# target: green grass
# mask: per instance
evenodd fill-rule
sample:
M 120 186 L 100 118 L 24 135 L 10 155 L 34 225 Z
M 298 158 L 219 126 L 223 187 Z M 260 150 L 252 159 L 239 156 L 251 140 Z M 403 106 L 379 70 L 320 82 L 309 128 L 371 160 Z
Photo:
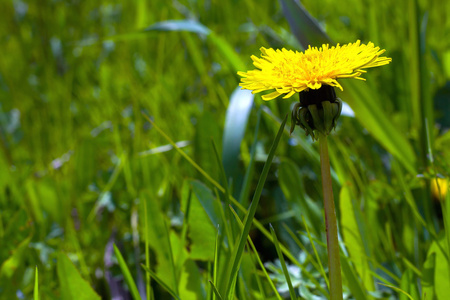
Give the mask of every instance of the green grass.
M 298 98 L 266 102 L 236 89 L 240 80 L 236 72 L 253 68 L 250 55 L 258 55 L 260 46 L 303 50 L 307 43 L 349 43 L 359 39 L 381 46 L 393 63 L 363 75 L 367 82 L 342 80 L 344 91 L 336 94 L 353 109 L 355 116 L 340 116 L 337 129 L 329 138 L 329 150 L 339 227 L 344 295 L 349 299 L 446 299 L 450 279 L 449 246 L 449 193 L 440 196 L 433 182 L 450 176 L 450 112 L 448 108 L 450 69 L 449 19 L 450 3 L 443 1 L 311 1 L 303 1 L 301 8 L 292 0 L 270 1 L 183 1 L 49 1 L 43 2 L 1 1 L 0 28 L 0 143 L 0 299 L 81 299 L 108 299 L 126 294 L 134 299 L 276 299 L 328 297 L 327 282 L 323 274 L 328 271 L 318 148 L 298 127 L 290 137 L 288 126 L 280 130 L 276 150 L 270 150 L 284 117 Z M 261 174 L 268 175 L 258 185 Z

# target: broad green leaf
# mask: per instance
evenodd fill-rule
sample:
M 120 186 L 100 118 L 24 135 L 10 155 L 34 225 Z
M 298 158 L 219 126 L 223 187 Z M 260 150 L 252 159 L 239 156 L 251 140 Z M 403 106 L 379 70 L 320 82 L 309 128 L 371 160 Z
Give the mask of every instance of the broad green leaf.
M 203 287 L 201 279 L 202 279 L 199 269 L 193 260 L 187 259 L 184 264 L 181 271 L 179 282 L 179 294 L 181 299 L 190 299 L 194 300 L 199 299 L 206 299 L 206 292 Z
M 344 185 L 341 190 L 339 199 L 340 213 L 341 234 L 343 235 L 347 251 L 348 251 L 352 261 L 363 283 L 366 290 L 371 291 L 375 290 L 374 282 L 371 274 L 370 267 L 366 258 L 365 248 L 363 243 L 355 214 L 355 210 L 359 209 L 358 207 L 354 207 L 351 197 L 350 187 L 348 185 Z
M 254 96 L 250 91 L 239 89 L 241 88 L 236 88 L 231 96 L 229 105 L 226 114 L 225 124 L 223 136 L 223 143 L 222 158 L 227 178 L 231 177 L 235 178 L 237 174 L 239 161 L 240 147 L 246 128 L 251 109 L 252 109 Z
M 201 183 L 196 181 L 188 182 L 190 183 L 194 192 L 191 197 L 188 224 L 188 235 L 191 242 L 190 249 L 190 258 L 194 260 L 205 260 L 212 261 L 214 257 L 214 249 L 216 230 L 216 225 L 222 223 L 217 206 L 218 202 L 208 188 Z M 181 208 L 182 206 L 183 211 L 187 203 L 183 202 Z M 187 198 L 183 196 L 183 201 L 187 201 Z
M 211 223 L 214 227 L 221 223 L 220 211 L 219 202 L 216 200 L 214 195 L 210 189 L 205 185 L 199 181 L 195 180 L 190 181 L 195 195 L 203 207 L 209 218 Z
M 82 278 L 78 270 L 74 265 L 64 253 L 60 252 L 57 257 L 57 269 L 58 277 L 60 284 L 60 291 L 62 300 L 90 300 L 101 299 L 99 295 L 95 292 L 87 281 Z
M 423 272 L 422 270 L 423 277 L 421 281 L 422 289 L 422 293 L 425 297 L 425 299 L 435 299 L 435 283 L 434 278 L 435 280 L 436 258 L 436 253 L 430 253 L 427 257 L 423 267 Z
M 436 263 L 435 262 L 434 270 L 433 279 L 431 279 L 430 269 L 426 270 L 429 272 L 423 275 L 427 277 L 427 284 L 434 283 L 434 293 L 437 299 L 441 300 L 448 299 L 448 288 L 450 284 L 449 262 L 447 242 L 445 237 L 443 234 L 438 240 L 433 242 L 430 247 L 428 251 L 427 258 L 425 265 L 432 266 L 434 259 Z

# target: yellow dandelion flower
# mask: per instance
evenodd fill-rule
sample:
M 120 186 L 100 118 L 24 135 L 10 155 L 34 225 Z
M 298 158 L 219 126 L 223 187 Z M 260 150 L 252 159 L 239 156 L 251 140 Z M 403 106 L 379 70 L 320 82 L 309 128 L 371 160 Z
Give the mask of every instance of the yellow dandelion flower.
M 344 78 L 352 78 L 366 80 L 359 75 L 366 72 L 364 69 L 381 66 L 390 63 L 392 59 L 387 57 L 380 57 L 386 51 L 381 49 L 370 42 L 366 45 L 362 44 L 359 40 L 355 43 L 351 43 L 341 46 L 339 44 L 330 48 L 328 44 L 324 44 L 319 48 L 310 46 L 304 53 L 285 49 L 279 50 L 260 48 L 262 53 L 261 58 L 252 55 L 253 64 L 260 70 L 253 70 L 246 72 L 237 72 L 242 76 L 240 86 L 244 89 L 252 90 L 252 93 L 274 90 L 273 92 L 262 96 L 262 100 L 271 100 L 281 95 L 285 98 L 289 98 L 294 94 L 304 91 L 321 89 L 322 85 L 327 85 L 340 88 L 342 91 L 342 86 L 338 83 L 337 79 Z

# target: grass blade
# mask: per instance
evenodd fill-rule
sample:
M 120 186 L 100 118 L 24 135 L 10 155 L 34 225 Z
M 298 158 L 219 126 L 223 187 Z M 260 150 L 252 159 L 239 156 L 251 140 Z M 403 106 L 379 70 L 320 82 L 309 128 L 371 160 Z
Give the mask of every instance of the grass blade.
M 114 243 L 113 248 L 114 246 L 114 251 L 116 256 L 123 275 L 132 295 L 133 299 L 137 300 L 141 300 L 141 298 L 136 285 L 127 265 L 120 252 L 116 245 Z
M 316 19 L 311 16 L 307 10 L 303 7 L 299 1 L 287 0 L 280 0 L 283 12 L 294 34 L 305 50 L 309 45 L 318 47 L 325 43 L 330 43 L 331 40 L 326 34 L 320 27 Z
M 282 135 L 287 119 L 287 114 L 282 123 L 275 139 L 270 150 L 267 160 L 265 164 L 253 197 L 253 199 L 247 214 L 244 221 L 244 228 L 241 234 L 241 236 L 238 242 L 238 246 L 234 248 L 233 254 L 230 265 L 231 267 L 228 278 L 226 278 L 227 282 L 225 285 L 225 295 L 226 299 L 230 298 L 232 289 L 232 285 L 236 278 L 238 273 L 240 261 L 244 248 L 253 220 L 257 208 L 264 184 L 266 179 L 277 147 Z
M 377 284 L 379 284 L 390 288 L 398 292 L 403 294 L 409 298 L 410 300 L 414 300 L 414 298 L 406 292 L 399 288 L 394 286 L 380 283 Z
M 212 287 L 214 293 L 214 297 L 218 297 L 217 298 L 213 298 L 216 299 L 222 300 L 223 299 L 220 294 L 216 287 L 212 281 L 209 281 L 209 282 Z
M 148 239 L 148 232 L 149 232 L 147 208 L 147 201 L 143 201 L 144 205 L 144 214 L 145 238 L 145 264 L 148 269 L 150 269 L 150 255 Z M 147 273 L 146 276 L 146 290 L 147 300 L 151 299 L 152 292 L 151 287 L 151 281 L 150 277 Z
M 319 265 L 320 269 L 319 270 L 321 273 L 326 282 L 328 289 L 330 286 L 329 281 L 325 271 L 324 269 L 318 253 L 317 251 L 308 226 L 304 217 L 302 215 L 302 220 L 304 224 L 307 234 L 308 237 L 317 261 Z
M 149 273 L 153 280 L 154 280 L 162 287 L 171 295 L 176 299 L 181 300 L 175 292 L 166 284 L 151 270 L 146 267 L 145 265 L 141 264 L 145 271 Z
M 289 288 L 289 292 L 292 300 L 296 300 L 296 295 L 293 287 L 292 284 L 289 273 L 287 269 L 283 255 L 280 249 L 278 241 L 273 227 L 270 223 L 270 230 L 272 234 L 274 243 L 283 271 Z
M 38 287 L 39 289 L 39 285 L 38 280 L 39 282 L 38 275 L 38 269 L 36 265 L 35 274 L 35 282 L 34 286 L 33 299 L 35 300 L 39 300 L 40 296 L 39 298 L 39 292 Z
M 277 298 L 277 299 L 282 300 L 282 299 L 272 280 L 267 272 L 267 271 L 259 256 L 255 246 L 250 236 L 248 236 L 248 242 L 254 253 L 259 265 L 265 276 L 270 286 L 274 292 Z M 237 222 L 242 230 L 244 226 L 242 222 L 239 218 L 239 217 L 232 207 L 230 205 L 230 209 L 234 215 Z

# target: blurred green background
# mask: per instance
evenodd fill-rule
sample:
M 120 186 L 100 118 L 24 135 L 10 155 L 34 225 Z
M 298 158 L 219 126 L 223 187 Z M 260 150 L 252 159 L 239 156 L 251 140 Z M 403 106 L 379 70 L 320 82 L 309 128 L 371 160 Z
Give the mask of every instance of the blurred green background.
M 228 197 L 171 146 L 168 140 L 146 119 L 146 115 L 213 179 L 229 186 L 231 194 L 247 208 L 278 127 L 298 97 L 267 102 L 237 89 L 239 78 L 235 72 L 253 69 L 250 55 L 259 55 L 260 46 L 301 50 L 326 43 L 373 42 L 394 59 L 390 65 L 364 73 L 367 82 L 343 80 L 344 92 L 336 91 L 351 109 L 341 117 L 336 131 L 329 140 L 342 242 L 345 297 L 353 299 L 406 299 L 404 294 L 379 283 L 396 286 L 416 298 L 445 299 L 450 282 L 446 198 L 450 159 L 450 110 L 450 1 L 379 0 L 301 1 L 208 0 L 170 1 L 20 1 L 4 0 L 0 2 L 0 140 L 0 299 L 31 299 L 37 282 L 41 299 L 97 299 L 95 293 L 104 299 L 129 299 L 132 286 L 111 245 L 116 244 L 141 295 L 162 299 L 172 298 L 156 277 L 182 299 L 210 299 L 213 293 L 210 283 L 217 263 L 219 283 L 234 243 L 228 237 L 220 244 L 221 256 L 215 256 L 216 226 L 221 222 L 236 232 L 240 228 L 225 204 Z M 255 217 L 267 228 L 271 222 L 290 257 L 286 258 L 294 285 L 301 298 L 328 297 L 319 261 L 327 268 L 317 145 L 298 128 L 291 137 L 285 129 Z M 283 298 L 289 295 L 273 243 L 257 228 L 250 233 L 259 255 L 247 250 L 243 256 L 235 296 L 240 299 L 277 299 L 255 258 L 261 258 Z M 147 274 L 139 264 L 147 262 L 154 275 L 150 288 L 146 288 Z M 225 180 L 219 162 L 224 161 Z M 211 141 L 218 149 L 218 160 Z M 246 215 L 237 209 L 240 219 Z M 35 281 L 36 265 L 40 272 Z

